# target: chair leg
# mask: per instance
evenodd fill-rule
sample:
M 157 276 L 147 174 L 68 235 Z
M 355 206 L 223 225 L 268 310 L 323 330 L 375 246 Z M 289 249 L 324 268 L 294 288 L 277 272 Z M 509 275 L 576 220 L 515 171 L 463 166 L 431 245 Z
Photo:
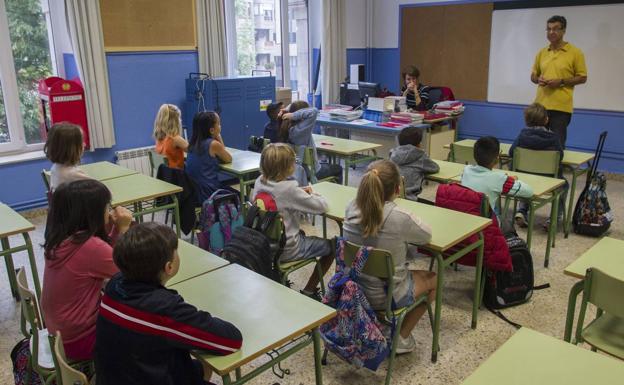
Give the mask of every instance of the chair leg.
M 322 269 L 320 257 L 316 262 L 315 267 L 317 274 L 319 278 L 319 282 L 321 294 L 324 296 L 325 294 L 325 289 Z
M 324 348 L 324 351 L 322 356 L 321 363 L 323 365 L 327 365 L 328 348 Z
M 389 385 L 391 380 L 392 373 L 394 365 L 394 361 L 396 354 L 396 346 L 397 348 L 400 333 L 400 329 L 402 325 L 403 317 L 402 315 L 397 321 L 395 330 L 392 337 L 392 341 L 390 355 L 388 361 L 388 365 L 387 372 L 385 380 L 385 385 Z
M 433 257 L 431 257 L 431 260 L 429 266 L 429 271 L 433 271 L 434 264 L 435 262 L 435 258 Z

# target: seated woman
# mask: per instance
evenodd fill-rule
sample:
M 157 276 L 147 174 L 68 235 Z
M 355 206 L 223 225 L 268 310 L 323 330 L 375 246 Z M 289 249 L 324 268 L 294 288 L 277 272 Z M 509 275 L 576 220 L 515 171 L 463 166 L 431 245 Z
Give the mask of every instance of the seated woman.
M 414 66 L 409 66 L 403 71 L 403 76 L 405 83 L 402 89 L 402 96 L 406 97 L 406 103 L 408 108 L 412 110 L 422 111 L 427 110 L 427 106 L 429 101 L 429 93 L 430 87 L 422 84 L 419 80 L 420 72 L 418 68 Z

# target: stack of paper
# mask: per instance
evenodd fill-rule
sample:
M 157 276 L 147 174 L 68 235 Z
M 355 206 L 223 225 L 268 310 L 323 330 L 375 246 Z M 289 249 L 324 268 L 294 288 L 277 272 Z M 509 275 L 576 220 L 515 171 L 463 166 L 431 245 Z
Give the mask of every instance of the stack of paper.
M 421 124 L 424 118 L 424 114 L 407 112 L 402 112 L 400 113 L 394 113 L 390 115 L 390 121 L 393 122 L 405 124 Z
M 336 110 L 340 110 L 349 111 L 354 110 L 352 106 L 337 104 L 326 104 L 319 113 L 319 116 L 323 118 L 330 118 L 330 112 Z
M 384 98 L 384 110 L 392 112 L 397 111 L 403 112 L 407 110 L 406 98 L 402 96 L 388 96 Z
M 434 111 L 437 113 L 442 113 L 450 116 L 454 115 L 458 115 L 462 113 L 465 108 L 462 102 L 458 101 L 442 101 L 444 102 L 439 102 L 434 105 Z
M 336 109 L 337 110 L 333 110 L 329 111 L 329 115 L 330 119 L 340 121 L 352 121 L 360 118 L 362 114 L 362 110 L 354 111 L 348 111 Z

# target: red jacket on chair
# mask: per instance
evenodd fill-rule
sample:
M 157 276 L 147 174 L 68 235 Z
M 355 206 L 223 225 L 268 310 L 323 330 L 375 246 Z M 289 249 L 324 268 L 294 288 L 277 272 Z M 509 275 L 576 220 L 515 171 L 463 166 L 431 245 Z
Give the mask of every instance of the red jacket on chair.
M 482 216 L 481 209 L 483 200 L 486 199 L 484 194 L 477 192 L 459 184 L 453 183 L 439 185 L 436 195 L 435 204 L 438 206 L 478 216 Z M 491 213 L 492 224 L 483 230 L 484 242 L 484 266 L 493 271 L 512 271 L 512 259 L 504 236 L 500 228 L 495 214 Z M 473 250 L 457 261 L 461 264 L 472 266 L 476 265 L 477 250 Z M 462 248 L 478 239 L 478 233 L 459 243 L 458 248 Z

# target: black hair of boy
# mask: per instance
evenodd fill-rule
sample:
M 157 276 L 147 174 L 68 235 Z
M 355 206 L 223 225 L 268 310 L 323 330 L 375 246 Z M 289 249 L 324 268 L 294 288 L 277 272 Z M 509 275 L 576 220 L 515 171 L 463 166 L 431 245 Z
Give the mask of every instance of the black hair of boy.
M 410 144 L 414 146 L 418 147 L 422 141 L 423 133 L 422 129 L 415 127 L 410 126 L 401 130 L 398 137 L 398 141 L 401 146 Z
M 69 238 L 76 244 L 81 244 L 87 241 L 90 237 L 97 236 L 106 242 L 110 241 L 106 232 L 104 214 L 111 199 L 111 193 L 103 183 L 92 179 L 84 179 L 61 184 L 54 190 L 50 202 L 45 231 L 45 240 L 43 245 L 46 259 L 54 259 L 54 249 L 60 245 L 63 241 Z
M 165 268 L 166 263 L 173 260 L 174 253 L 178 246 L 178 239 L 174 231 L 168 226 L 154 222 L 147 222 L 133 226 L 117 240 L 113 252 L 113 260 L 126 279 L 133 281 L 158 285 L 161 281 L 161 275 Z
M 283 106 L 283 102 L 278 102 L 276 103 L 272 103 L 267 107 L 266 111 L 267 115 L 271 121 L 274 121 L 278 119 L 278 115 Z
M 500 153 L 500 144 L 497 138 L 490 136 L 485 136 L 478 139 L 474 146 L 473 154 L 476 162 L 479 166 L 490 168 L 494 163 Z

